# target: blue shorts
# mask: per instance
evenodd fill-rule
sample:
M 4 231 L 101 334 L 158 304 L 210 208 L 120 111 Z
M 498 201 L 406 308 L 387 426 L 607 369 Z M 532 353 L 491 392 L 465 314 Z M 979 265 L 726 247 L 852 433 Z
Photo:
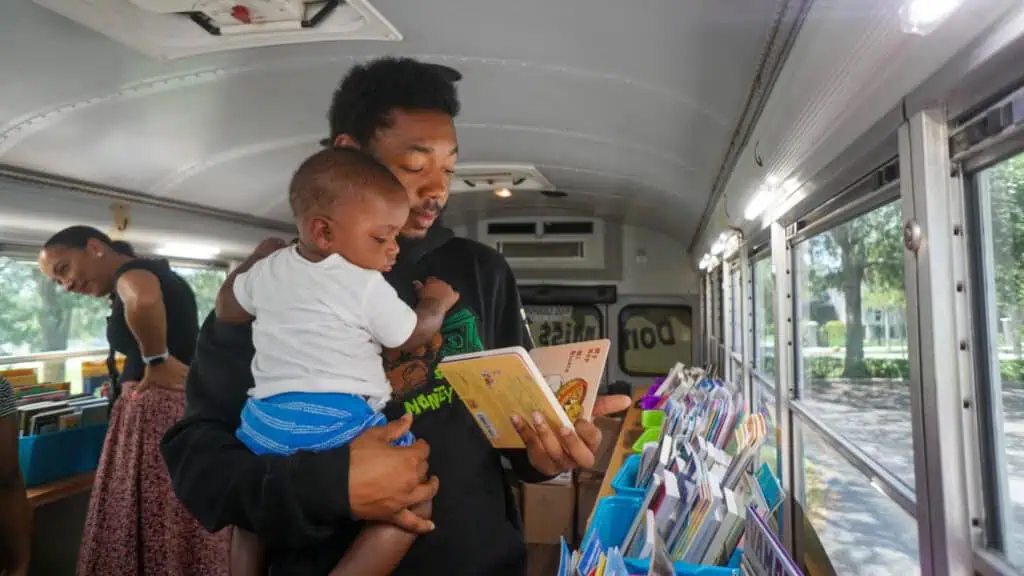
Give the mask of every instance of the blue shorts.
M 313 451 L 323 451 L 347 444 L 369 427 L 387 424 L 387 418 L 381 413 L 372 409 L 363 397 L 349 394 L 292 392 L 275 395 L 264 399 L 248 398 L 241 415 L 241 424 L 235 435 L 256 455 L 270 454 L 288 455 L 300 450 Z M 400 446 L 409 445 L 415 440 L 411 433 L 407 433 L 392 444 Z

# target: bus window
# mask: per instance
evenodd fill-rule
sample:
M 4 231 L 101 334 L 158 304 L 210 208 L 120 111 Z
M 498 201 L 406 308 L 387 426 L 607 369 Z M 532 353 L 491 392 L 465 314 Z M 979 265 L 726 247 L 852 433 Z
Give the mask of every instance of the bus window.
M 548 346 L 599 339 L 604 337 L 603 317 L 599 309 L 592 305 L 525 305 L 530 332 L 536 346 Z
M 688 365 L 692 363 L 692 309 L 687 306 L 659 306 L 633 305 L 624 307 L 619 314 L 619 330 L 618 334 L 619 360 L 620 367 L 624 373 L 633 376 L 658 376 L 666 374 L 676 362 L 682 362 Z

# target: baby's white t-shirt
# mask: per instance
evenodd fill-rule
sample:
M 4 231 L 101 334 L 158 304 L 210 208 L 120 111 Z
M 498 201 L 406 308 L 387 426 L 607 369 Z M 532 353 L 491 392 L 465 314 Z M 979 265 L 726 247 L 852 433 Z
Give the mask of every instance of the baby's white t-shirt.
M 252 364 L 255 387 L 249 392 L 252 397 L 260 399 L 286 392 L 329 392 L 362 395 L 382 399 L 390 397 L 391 390 L 382 365 L 381 347 L 397 348 L 411 336 L 417 324 L 417 314 L 404 303 L 379 272 L 358 267 L 335 253 L 319 262 L 312 262 L 301 256 L 294 245 L 274 252 L 234 279 L 234 294 L 239 304 L 256 319 L 252 328 L 255 354 Z

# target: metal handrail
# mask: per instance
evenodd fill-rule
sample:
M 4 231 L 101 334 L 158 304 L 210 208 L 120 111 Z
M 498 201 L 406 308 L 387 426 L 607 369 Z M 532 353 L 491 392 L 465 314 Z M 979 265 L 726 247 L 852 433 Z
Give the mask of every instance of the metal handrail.
M 22 355 L 0 356 L 0 366 L 26 363 L 73 359 L 78 358 L 100 356 L 107 356 L 109 353 L 109 349 L 92 349 L 90 350 L 83 350 L 69 351 L 69 350 L 45 352 Z
M 815 431 L 821 438 L 847 462 L 869 479 L 871 484 L 911 516 L 917 518 L 916 494 L 902 481 L 854 444 L 832 430 L 822 420 L 810 413 L 806 407 L 798 400 L 790 400 L 789 404 L 792 414 Z

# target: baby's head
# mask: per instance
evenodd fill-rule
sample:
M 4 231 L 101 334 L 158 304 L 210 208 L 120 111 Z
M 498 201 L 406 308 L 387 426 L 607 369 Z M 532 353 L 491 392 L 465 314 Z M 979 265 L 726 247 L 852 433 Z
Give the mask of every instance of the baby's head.
M 293 177 L 288 197 L 299 229 L 301 244 L 323 258 L 335 252 L 361 268 L 386 271 L 392 266 L 398 253 L 397 236 L 407 219 L 410 211 L 408 196 L 400 183 L 390 171 L 371 156 L 354 149 L 338 148 L 323 150 L 305 160 Z

